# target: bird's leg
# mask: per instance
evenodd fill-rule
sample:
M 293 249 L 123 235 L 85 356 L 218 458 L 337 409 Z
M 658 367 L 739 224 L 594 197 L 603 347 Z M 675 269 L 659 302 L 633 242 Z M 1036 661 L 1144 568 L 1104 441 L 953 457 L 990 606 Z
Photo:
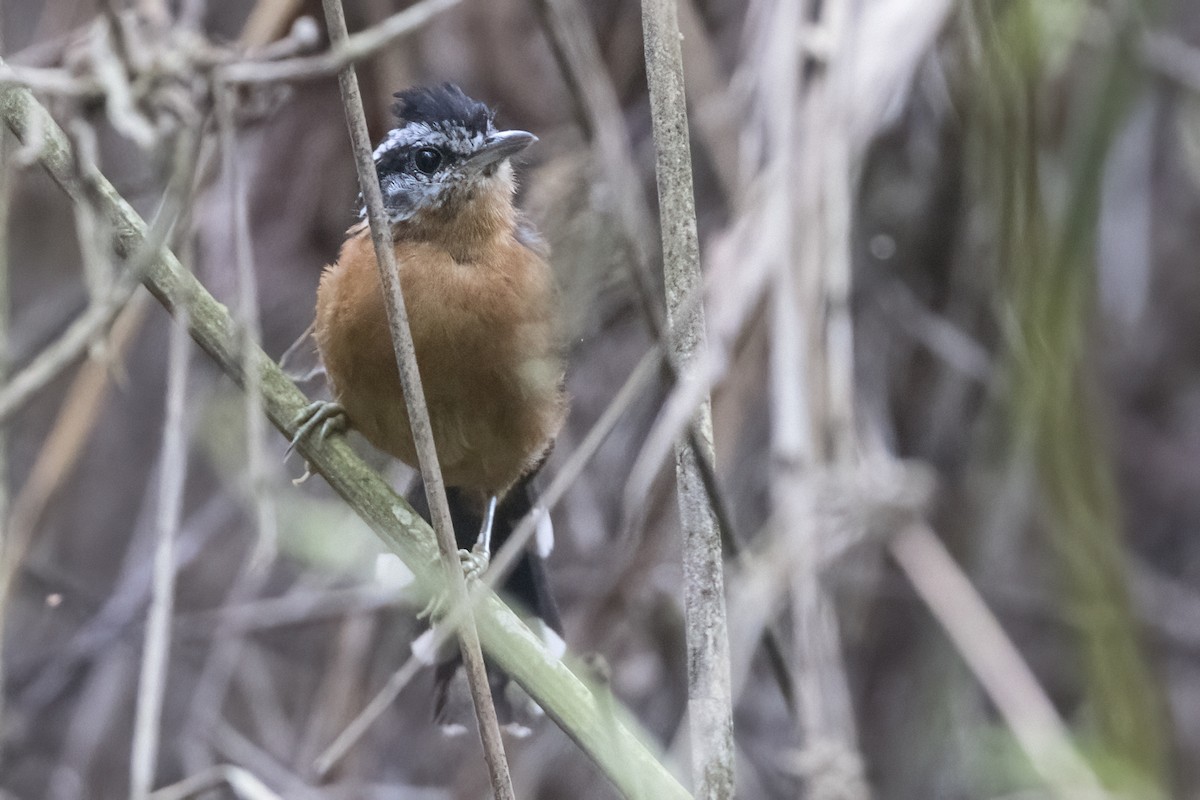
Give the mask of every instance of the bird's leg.
M 459 556 L 463 566 L 464 574 L 468 580 L 480 577 L 487 569 L 490 562 L 492 532 L 498 500 L 493 494 L 488 500 L 481 528 L 476 541 L 471 550 L 459 549 Z
M 344 432 L 349 427 L 349 420 L 343 407 L 336 402 L 316 401 L 305 407 L 293 421 L 297 429 L 285 453 L 285 459 L 299 443 L 316 431 L 319 442 L 334 433 Z

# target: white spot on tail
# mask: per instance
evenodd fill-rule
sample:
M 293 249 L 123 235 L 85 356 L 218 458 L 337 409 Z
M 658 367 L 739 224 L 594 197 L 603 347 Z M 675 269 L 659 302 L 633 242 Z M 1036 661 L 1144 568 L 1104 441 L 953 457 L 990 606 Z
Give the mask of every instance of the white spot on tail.
M 375 564 L 375 581 L 383 589 L 394 591 L 400 591 L 412 585 L 414 579 L 414 575 L 398 556 L 392 553 L 382 553 L 377 556 Z
M 437 663 L 438 649 L 436 645 L 437 632 L 435 627 L 431 627 L 412 642 L 411 649 L 414 657 L 427 666 L 431 666 Z
M 553 524 L 548 510 L 541 506 L 535 506 L 535 510 L 539 513 L 535 534 L 536 551 L 540 557 L 547 558 L 554 549 L 554 533 Z
M 442 735 L 448 737 L 457 737 L 465 734 L 468 730 L 465 725 L 458 723 L 449 723 L 439 725 Z
M 556 658 L 561 658 L 565 655 L 567 648 L 566 643 L 559 634 L 550 627 L 541 619 L 536 619 L 536 624 L 535 631 L 546 645 L 548 651 Z

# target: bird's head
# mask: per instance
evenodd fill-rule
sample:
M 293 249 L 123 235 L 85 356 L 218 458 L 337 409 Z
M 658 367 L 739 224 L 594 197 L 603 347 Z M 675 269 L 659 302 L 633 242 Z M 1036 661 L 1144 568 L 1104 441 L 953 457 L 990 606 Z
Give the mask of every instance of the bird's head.
M 387 214 L 393 223 L 410 222 L 418 223 L 428 215 L 451 219 L 480 198 L 493 198 L 510 204 L 514 186 L 512 169 L 509 159 L 537 140 L 533 134 L 519 130 L 498 130 L 494 123 L 494 112 L 484 104 L 465 95 L 459 87 L 448 83 L 439 87 L 407 89 L 394 95 L 397 101 L 392 108 L 400 124 L 390 131 L 373 153 Z

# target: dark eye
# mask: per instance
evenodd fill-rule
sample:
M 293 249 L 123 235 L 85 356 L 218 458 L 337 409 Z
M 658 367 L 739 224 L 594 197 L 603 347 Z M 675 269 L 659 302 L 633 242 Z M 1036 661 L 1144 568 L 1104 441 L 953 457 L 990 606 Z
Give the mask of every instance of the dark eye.
M 422 173 L 431 174 L 442 164 L 443 158 L 442 153 L 438 150 L 434 148 L 422 148 L 414 153 L 414 164 Z

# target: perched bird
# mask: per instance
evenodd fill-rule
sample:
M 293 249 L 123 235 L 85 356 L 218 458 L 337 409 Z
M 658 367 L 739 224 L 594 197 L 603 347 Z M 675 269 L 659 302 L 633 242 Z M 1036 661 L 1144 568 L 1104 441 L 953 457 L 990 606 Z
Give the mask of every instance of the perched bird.
M 552 445 L 566 414 L 563 349 L 557 328 L 556 293 L 545 246 L 514 204 L 515 180 L 510 159 L 537 140 L 531 132 L 496 129 L 493 111 L 452 85 L 399 91 L 393 110 L 399 123 L 375 149 L 374 158 L 394 241 L 394 252 L 440 464 L 449 493 L 459 547 L 470 547 L 478 531 L 484 559 L 490 535 L 498 547 L 531 504 L 529 481 Z M 364 221 L 351 228 L 335 263 L 326 268 L 319 285 L 313 335 L 336 403 L 310 406 L 296 439 L 347 422 L 377 448 L 415 467 L 417 458 L 395 359 L 372 241 Z M 559 628 L 536 552 L 530 552 L 509 577 L 507 588 L 553 628 Z M 452 671 L 440 667 L 438 707 L 444 713 L 450 705 L 445 693 Z M 412 496 L 426 512 L 421 491 Z

